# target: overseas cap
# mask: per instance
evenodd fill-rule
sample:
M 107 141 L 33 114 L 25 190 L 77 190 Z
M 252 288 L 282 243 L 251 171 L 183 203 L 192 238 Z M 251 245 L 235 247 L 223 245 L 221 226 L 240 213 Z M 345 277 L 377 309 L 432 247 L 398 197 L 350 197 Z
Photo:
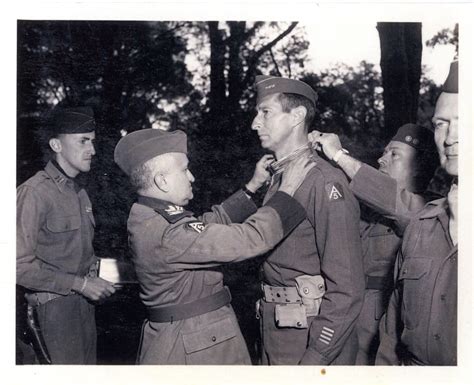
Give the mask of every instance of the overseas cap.
M 77 107 L 73 108 L 56 108 L 49 116 L 49 133 L 50 138 L 60 134 L 71 134 L 86 133 L 95 131 L 96 127 L 92 108 L 88 107 Z
M 442 88 L 442 92 L 451 93 L 458 93 L 458 61 L 456 60 L 452 62 L 450 66 L 450 70 L 447 78 Z
M 256 87 L 257 95 L 257 103 L 259 103 L 262 99 L 268 95 L 276 93 L 292 93 L 301 95 L 307 98 L 315 105 L 318 97 L 315 91 L 307 84 L 301 81 L 287 78 L 262 75 L 257 75 L 255 81 L 254 86 Z
M 408 144 L 417 150 L 426 150 L 435 149 L 435 146 L 433 133 L 430 129 L 417 125 L 410 123 L 404 125 L 399 128 L 396 134 L 392 139 L 392 141 L 397 141 Z
M 143 129 L 131 133 L 121 138 L 115 148 L 114 155 L 114 161 L 128 176 L 137 167 L 151 159 L 162 154 L 174 152 L 187 153 L 187 138 L 185 132 L 178 130 L 169 132 L 158 129 Z

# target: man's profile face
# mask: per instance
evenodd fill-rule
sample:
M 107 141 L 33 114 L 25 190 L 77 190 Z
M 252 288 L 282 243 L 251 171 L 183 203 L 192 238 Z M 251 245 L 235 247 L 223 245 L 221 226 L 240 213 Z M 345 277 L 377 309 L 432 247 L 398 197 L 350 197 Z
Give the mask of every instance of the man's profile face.
M 92 158 L 95 154 L 94 142 L 95 140 L 95 132 L 87 132 L 89 133 L 66 134 L 61 134 L 53 140 L 57 141 L 58 147 L 53 149 L 56 154 L 56 160 L 63 169 L 70 177 L 74 177 L 81 172 L 86 172 L 90 171 Z
M 168 163 L 166 171 L 163 175 L 166 181 L 166 189 L 168 190 L 167 199 L 172 203 L 181 206 L 186 206 L 193 197 L 192 184 L 195 180 L 194 177 L 188 168 L 189 162 L 186 154 L 182 153 L 169 153 L 170 158 Z
M 261 144 L 262 148 L 268 149 L 272 151 L 276 151 L 280 148 L 291 133 L 292 129 L 291 122 L 291 114 L 283 111 L 280 101 L 278 99 L 278 94 L 272 94 L 263 98 L 257 106 L 257 114 L 252 123 L 252 129 L 257 131 Z
M 457 176 L 458 174 L 458 94 L 442 92 L 436 103 L 434 115 L 432 121 L 434 128 L 434 135 L 435 141 L 439 155 L 441 165 L 450 175 Z
M 391 141 L 385 148 L 383 155 L 378 159 L 379 167 L 379 171 L 383 172 L 396 180 L 401 188 L 411 188 L 414 184 L 414 179 L 416 170 L 416 166 L 415 162 L 416 158 L 416 149 L 405 143 L 398 141 Z

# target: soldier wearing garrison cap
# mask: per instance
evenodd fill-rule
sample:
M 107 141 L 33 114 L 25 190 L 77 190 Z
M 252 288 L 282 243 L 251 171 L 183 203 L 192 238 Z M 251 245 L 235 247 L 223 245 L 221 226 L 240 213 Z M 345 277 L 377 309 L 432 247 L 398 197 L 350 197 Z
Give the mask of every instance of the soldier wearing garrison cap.
M 325 155 L 341 168 L 351 180 L 350 187 L 352 191 L 363 205 L 360 227 L 363 250 L 365 281 L 365 290 L 364 303 L 354 331 L 356 338 L 352 338 L 350 343 L 345 346 L 343 354 L 352 354 L 356 351 L 356 365 L 374 365 L 379 339 L 379 322 L 387 307 L 389 298 L 393 288 L 393 272 L 395 261 L 403 232 L 411 217 L 421 210 L 430 197 L 425 190 L 439 163 L 432 131 L 424 127 L 408 123 L 399 128 L 396 134 L 386 146 L 383 154 L 378 160 L 379 166 L 378 170 L 351 157 L 342 147 L 338 136 L 334 134 L 324 134 L 318 131 L 311 132 L 309 136 L 312 141 Z
M 44 170 L 40 171 L 17 188 L 17 284 L 25 288 L 29 307 L 28 312 L 32 327 L 39 326 L 40 332 L 35 333 L 37 349 L 43 353 L 40 361 L 55 364 L 96 364 L 96 330 L 93 301 L 110 296 L 115 290 L 111 283 L 96 277 L 96 259 L 92 245 L 95 224 L 91 202 L 85 190 L 73 180 L 81 172 L 89 172 L 94 154 L 95 123 L 92 109 L 87 107 L 72 108 L 58 108 L 50 115 L 48 124 L 43 127 L 42 137 L 48 145 L 52 155 Z M 32 325 L 36 317 L 39 325 Z
M 149 313 L 144 325 L 138 360 L 139 364 L 250 364 L 250 357 L 231 305 L 231 298 L 228 288 L 223 285 L 223 276 L 218 268 L 221 264 L 240 261 L 264 253 L 281 241 L 304 217 L 304 209 L 291 197 L 311 166 L 303 160 L 287 171 L 278 192 L 258 211 L 250 196 L 269 178 L 265 168 L 270 157 L 265 156 L 258 162 L 253 178 L 244 188 L 199 218 L 183 207 L 193 198 L 192 185 L 194 178 L 188 166 L 186 135 L 181 131 L 168 132 L 154 129 L 134 131 L 122 138 L 116 146 L 114 157 L 116 163 L 129 177 L 138 194 L 138 199 L 131 209 L 127 225 L 133 262 L 141 289 L 140 296 Z
M 307 83 L 296 80 L 277 77 L 257 76 L 255 83 L 257 94 L 257 113 L 251 128 L 257 132 L 263 148 L 274 153 L 275 161 L 271 166 L 273 176 L 265 201 L 271 201 L 281 182 L 280 173 L 299 159 L 309 159 L 315 164 L 294 196 L 306 209 L 306 218 L 281 242 L 269 253 L 262 266 L 262 297 L 258 304 L 257 312 L 261 322 L 262 360 L 263 364 L 304 364 L 311 365 L 354 364 L 354 357 L 349 357 L 341 360 L 338 356 L 349 338 L 362 305 L 364 282 L 362 267 L 362 254 L 359 233 L 359 206 L 350 189 L 343 173 L 317 154 L 308 141 L 308 129 L 315 115 L 316 93 Z
M 395 286 L 386 314 L 381 322 L 381 340 L 375 364 L 388 365 L 457 365 L 457 250 L 458 131 L 458 61 L 451 63 L 449 74 L 437 101 L 433 118 L 434 138 L 442 168 L 454 178 L 447 197 L 429 202 L 410 222 L 404 233 L 403 240 L 396 262 Z

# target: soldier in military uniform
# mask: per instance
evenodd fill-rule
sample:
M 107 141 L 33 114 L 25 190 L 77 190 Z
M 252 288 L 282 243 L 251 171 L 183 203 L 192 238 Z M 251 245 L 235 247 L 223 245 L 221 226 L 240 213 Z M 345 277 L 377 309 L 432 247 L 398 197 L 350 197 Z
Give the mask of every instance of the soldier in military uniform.
M 356 365 L 374 365 L 379 341 L 379 322 L 386 310 L 393 287 L 393 270 L 403 231 L 410 218 L 423 208 L 428 198 L 425 194 L 425 190 L 439 163 L 436 152 L 432 130 L 409 123 L 400 127 L 395 135 L 387 145 L 383 154 L 378 160 L 379 166 L 378 170 L 357 160 L 344 151 L 336 134 L 325 134 L 315 131 L 309 134 L 310 140 L 322 150 L 327 158 L 333 160 L 346 174 L 351 179 L 350 188 L 357 198 L 364 204 L 361 221 L 361 236 L 363 249 L 365 280 L 365 289 L 364 304 L 355 329 L 357 339 L 351 341 L 356 346 L 347 346 L 348 350 L 356 349 L 357 353 Z
M 140 296 L 148 311 L 148 317 L 144 324 L 138 360 L 140 364 L 250 364 L 250 357 L 230 303 L 231 299 L 229 291 L 223 284 L 223 276 L 218 268 L 220 264 L 239 261 L 264 253 L 281 241 L 290 231 L 304 219 L 304 210 L 298 202 L 291 197 L 312 165 L 304 159 L 284 174 L 282 184 L 272 199 L 257 211 L 250 197 L 265 181 L 268 175 L 264 167 L 270 157 L 262 158 L 251 181 L 223 203 L 199 219 L 183 207 L 193 198 L 191 183 L 195 180 L 188 167 L 186 135 L 181 131 L 167 132 L 150 128 L 133 132 L 120 140 L 115 149 L 115 161 L 130 178 L 138 193 L 138 199 L 131 209 L 128 221 L 128 230 L 133 262 L 141 290 Z
M 453 181 L 447 197 L 429 202 L 410 222 L 404 234 L 402 246 L 398 256 L 395 289 L 391 297 L 387 312 L 381 322 L 381 340 L 375 364 L 396 365 L 401 363 L 405 365 L 457 365 L 457 221 L 458 131 L 458 61 L 451 63 L 450 72 L 437 101 L 433 118 L 434 136 L 441 164 L 448 174 L 453 175 Z
M 308 129 L 315 114 L 316 93 L 308 84 L 299 81 L 285 78 L 266 76 L 257 76 L 255 84 L 257 93 L 257 113 L 251 128 L 257 131 L 263 148 L 274 153 L 276 160 L 272 165 L 272 180 L 264 202 L 270 201 L 281 184 L 281 172 L 298 159 L 311 159 L 315 166 L 310 171 L 294 196 L 305 208 L 306 218 L 292 232 L 269 253 L 262 266 L 262 298 L 258 303 L 257 313 L 261 321 L 262 359 L 263 364 L 304 364 L 309 365 L 354 364 L 355 356 L 338 361 L 338 356 L 351 333 L 362 305 L 364 286 L 361 245 L 359 234 L 359 205 L 349 188 L 346 178 L 342 172 L 317 155 L 308 141 Z
M 92 109 L 84 107 L 57 110 L 51 115 L 49 127 L 44 127 L 44 136 L 53 155 L 45 168 L 17 188 L 17 283 L 27 290 L 26 296 L 31 312 L 35 311 L 41 332 L 37 335 L 47 357 L 53 364 L 96 364 L 96 328 L 93 301 L 108 297 L 115 291 L 113 284 L 97 277 L 95 273 L 96 259 L 93 248 L 94 220 L 91 203 L 85 190 L 73 180 L 81 172 L 89 172 L 94 154 L 95 124 Z

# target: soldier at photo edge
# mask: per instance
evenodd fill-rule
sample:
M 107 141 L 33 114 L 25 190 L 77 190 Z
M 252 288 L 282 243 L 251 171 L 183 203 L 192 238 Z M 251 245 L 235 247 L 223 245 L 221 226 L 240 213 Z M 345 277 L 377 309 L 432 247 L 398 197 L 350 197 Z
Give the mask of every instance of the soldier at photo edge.
M 291 197 L 312 165 L 303 159 L 285 172 L 279 191 L 258 211 L 251 197 L 263 184 L 269 175 L 265 168 L 271 158 L 265 155 L 258 163 L 252 180 L 241 190 L 199 218 L 183 207 L 193 198 L 192 185 L 194 178 L 188 167 L 186 134 L 180 130 L 169 132 L 156 129 L 145 129 L 133 132 L 123 137 L 116 146 L 114 157 L 116 163 L 129 177 L 138 194 L 138 198 L 131 209 L 127 225 L 133 262 L 140 287 L 140 296 L 149 313 L 144 323 L 138 357 L 138 364 L 179 364 L 210 365 L 251 364 L 250 357 L 231 304 L 230 292 L 223 284 L 223 275 L 219 268 L 223 263 L 236 262 L 262 254 L 273 247 L 304 219 L 305 213 L 300 204 Z
M 41 135 L 49 148 L 51 157 L 44 170 L 40 171 L 17 188 L 17 284 L 25 288 L 28 305 L 28 317 L 37 351 L 43 353 L 40 361 L 55 364 L 96 364 L 96 330 L 94 302 L 107 297 L 115 292 L 113 284 L 96 276 L 96 259 L 92 244 L 95 224 L 91 202 L 85 190 L 75 182 L 75 177 L 82 172 L 89 172 L 94 154 L 95 124 L 92 108 L 87 107 L 57 108 L 49 115 L 48 123 L 42 129 Z
M 391 297 L 387 312 L 381 322 L 381 340 L 376 359 L 376 365 L 457 365 L 457 332 L 458 238 L 457 234 L 458 218 L 457 202 L 458 182 L 458 63 L 456 59 L 450 66 L 450 71 L 436 104 L 433 118 L 434 136 L 441 166 L 453 178 L 450 190 L 447 197 L 432 201 L 410 222 L 404 234 L 402 246 L 397 257 L 395 289 Z

